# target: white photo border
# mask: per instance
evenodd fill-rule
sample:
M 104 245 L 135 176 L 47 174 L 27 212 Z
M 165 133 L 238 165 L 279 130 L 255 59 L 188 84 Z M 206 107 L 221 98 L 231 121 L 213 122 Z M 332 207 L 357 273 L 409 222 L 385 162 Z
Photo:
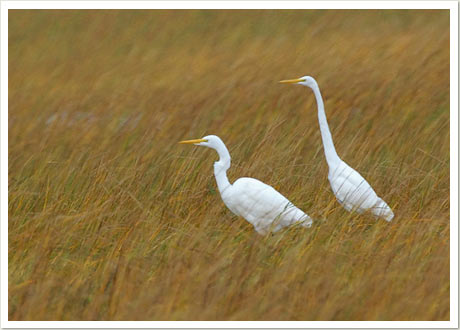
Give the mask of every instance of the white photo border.
M 1 131 L 1 164 L 0 168 L 1 188 L 1 238 L 0 242 L 1 252 L 1 328 L 8 328 L 458 328 L 458 1 L 46 1 L 2 1 L 0 5 L 1 61 L 1 115 L 0 119 Z M 8 13 L 8 9 L 445 9 L 450 10 L 450 202 L 450 321 L 8 321 Z

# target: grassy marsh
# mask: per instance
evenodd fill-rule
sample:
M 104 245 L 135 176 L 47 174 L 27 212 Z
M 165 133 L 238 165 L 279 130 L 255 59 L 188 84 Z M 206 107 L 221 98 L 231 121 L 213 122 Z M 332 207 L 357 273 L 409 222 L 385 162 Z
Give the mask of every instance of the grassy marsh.
M 401 10 L 338 11 L 334 10 L 308 11 L 225 11 L 9 10 L 9 270 L 9 320 L 449 320 L 449 11 Z M 314 218 L 321 219 L 309 230 L 293 228 L 268 237 L 259 237 L 245 220 L 232 215 L 219 198 L 211 167 L 217 156 L 212 150 L 176 144 L 179 140 L 203 137 L 208 134 L 220 135 L 232 155 L 232 166 L 228 173 L 231 182 L 244 175 L 269 183 Z M 349 214 L 340 207 L 329 188 L 313 93 L 304 87 L 279 85 L 276 81 L 306 75 L 315 76 L 321 89 L 332 134 L 339 155 L 363 175 L 394 210 L 396 217 L 390 224 L 368 216 Z

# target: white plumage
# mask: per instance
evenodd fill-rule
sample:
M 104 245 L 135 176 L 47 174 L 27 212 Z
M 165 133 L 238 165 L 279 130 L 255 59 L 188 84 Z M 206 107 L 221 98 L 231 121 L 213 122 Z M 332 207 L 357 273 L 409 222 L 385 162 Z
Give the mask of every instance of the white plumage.
M 312 219 L 272 187 L 256 179 L 243 177 L 237 180 L 231 185 L 228 179 L 226 173 L 230 166 L 231 159 L 228 151 L 222 140 L 218 136 L 210 135 L 199 139 L 182 141 L 178 143 L 191 144 L 208 147 L 216 150 L 219 156 L 219 161 L 214 163 L 214 172 L 219 192 L 224 203 L 233 213 L 244 218 L 253 225 L 256 231 L 260 234 L 264 235 L 270 232 L 275 232 L 284 227 L 295 224 L 299 224 L 305 227 L 310 227 L 312 223 Z
M 329 168 L 329 172 L 328 177 L 332 190 L 340 204 L 348 211 L 354 211 L 361 213 L 368 210 L 372 212 L 375 216 L 384 218 L 387 221 L 391 221 L 394 215 L 391 209 L 375 192 L 366 180 L 356 171 L 339 158 L 336 152 L 325 114 L 324 106 L 322 98 L 317 82 L 311 76 L 305 76 L 298 79 L 280 81 L 281 83 L 300 84 L 308 87 L 312 89 L 316 98 L 318 109 L 318 118 L 323 144 L 325 155 Z

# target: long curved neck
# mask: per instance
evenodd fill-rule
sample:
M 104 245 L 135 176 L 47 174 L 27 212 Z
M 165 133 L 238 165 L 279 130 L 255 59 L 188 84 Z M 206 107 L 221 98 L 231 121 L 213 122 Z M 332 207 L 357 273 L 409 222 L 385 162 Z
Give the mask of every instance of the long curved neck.
M 315 85 L 311 87 L 315 95 L 317 103 L 318 111 L 318 119 L 321 133 L 326 160 L 330 168 L 333 167 L 338 166 L 341 161 L 336 151 L 334 146 L 332 137 L 327 121 L 326 115 L 325 113 L 323 100 L 318 86 L 316 83 Z
M 215 149 L 219 156 L 220 160 L 214 163 L 214 173 L 219 191 L 222 194 L 225 190 L 231 186 L 226 173 L 229 168 L 230 168 L 231 160 L 228 150 L 222 141 Z

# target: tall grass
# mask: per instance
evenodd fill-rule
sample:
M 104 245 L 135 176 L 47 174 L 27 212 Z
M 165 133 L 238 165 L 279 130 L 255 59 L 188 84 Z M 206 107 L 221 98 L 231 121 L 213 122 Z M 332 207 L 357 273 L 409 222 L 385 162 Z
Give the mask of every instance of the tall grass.
M 165 11 L 15 10 L 9 12 L 9 320 L 449 320 L 449 15 L 447 11 L 395 10 L 349 11 L 187 10 Z M 316 220 L 311 230 L 293 228 L 265 237 L 259 236 L 245 220 L 232 215 L 222 203 L 211 171 L 217 156 L 212 150 L 177 144 L 178 140 L 201 137 L 208 134 L 220 135 L 232 154 L 232 166 L 228 173 L 231 182 L 242 176 L 255 177 L 273 186 Z M 351 214 L 342 209 L 329 188 L 313 93 L 304 87 L 279 85 L 276 81 L 308 74 L 316 78 L 324 96 L 327 116 L 338 153 L 346 162 L 361 173 L 396 212 L 391 224 L 365 215 Z

